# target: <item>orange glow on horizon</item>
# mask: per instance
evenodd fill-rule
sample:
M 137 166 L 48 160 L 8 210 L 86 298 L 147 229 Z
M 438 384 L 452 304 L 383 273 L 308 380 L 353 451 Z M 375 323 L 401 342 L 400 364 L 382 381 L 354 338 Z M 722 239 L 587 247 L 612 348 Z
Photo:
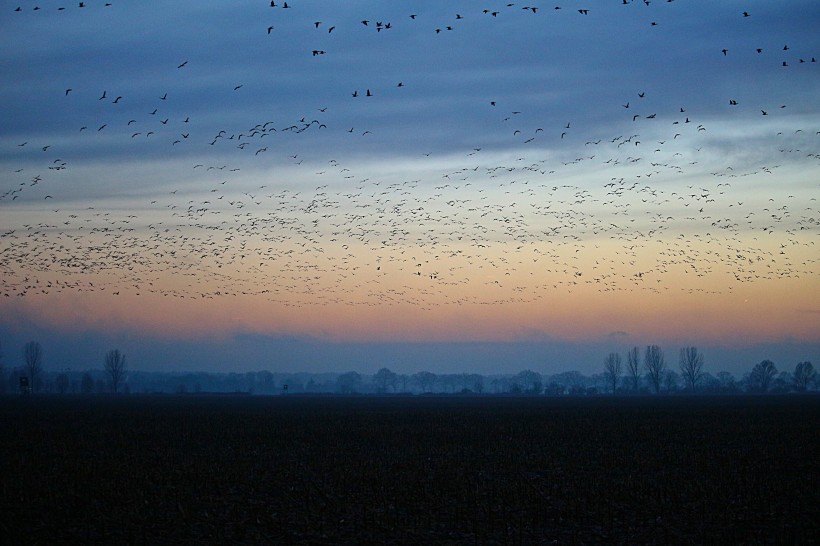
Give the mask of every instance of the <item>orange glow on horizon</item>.
M 534 302 L 440 304 L 427 306 L 393 303 L 378 305 L 353 305 L 344 303 L 292 306 L 247 296 L 225 296 L 216 300 L 154 295 L 65 294 L 49 297 L 30 297 L 23 301 L 2 304 L 4 315 L 20 317 L 65 331 L 96 330 L 111 333 L 126 331 L 163 338 L 228 338 L 237 333 L 296 336 L 331 341 L 396 341 L 419 342 L 465 341 L 523 341 L 558 340 L 579 342 L 604 340 L 613 332 L 622 332 L 621 341 L 639 344 L 694 340 L 737 345 L 794 338 L 809 341 L 820 340 L 820 301 L 805 295 L 820 293 L 809 280 L 774 281 L 767 286 L 738 287 L 729 294 L 667 292 L 661 293 L 620 292 L 602 293 L 587 289 L 572 292 L 557 290 Z

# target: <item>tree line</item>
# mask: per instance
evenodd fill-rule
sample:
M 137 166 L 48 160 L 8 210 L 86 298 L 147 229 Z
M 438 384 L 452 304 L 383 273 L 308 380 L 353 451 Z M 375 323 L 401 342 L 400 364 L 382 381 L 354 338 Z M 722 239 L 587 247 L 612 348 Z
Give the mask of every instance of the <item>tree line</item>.
M 704 354 L 695 346 L 680 348 L 678 361 L 679 375 L 667 367 L 663 350 L 657 345 L 648 345 L 644 350 L 642 359 L 640 349 L 636 346 L 628 350 L 626 356 L 626 367 L 622 366 L 623 361 L 619 353 L 612 352 L 605 356 L 603 370 L 611 393 L 640 391 L 643 385 L 648 385 L 652 392 L 659 395 L 665 386 L 668 390 L 676 390 L 682 383 L 685 390 L 693 393 L 700 390 L 713 391 L 716 383 L 723 386 L 734 384 L 734 378 L 727 372 L 720 372 L 716 379 L 704 371 Z M 798 362 L 792 372 L 778 372 L 776 365 L 770 360 L 766 359 L 753 366 L 750 372 L 743 377 L 741 386 L 746 392 L 765 393 L 774 388 L 777 392 L 803 392 L 818 388 L 817 374 L 811 362 L 807 361 Z
M 115 394 L 119 393 L 128 373 L 125 355 L 117 349 L 110 350 L 104 355 L 103 364 L 103 370 L 108 380 L 100 386 L 101 379 L 92 377 L 91 373 L 87 371 L 82 374 L 82 379 L 72 387 L 71 378 L 69 374 L 70 370 L 64 370 L 54 373 L 48 373 L 43 368 L 44 354 L 41 344 L 36 341 L 30 341 L 23 345 L 22 354 L 23 366 L 12 369 L 7 379 L 6 377 L 2 345 L 0 345 L 0 393 L 10 390 L 18 389 L 22 395 L 40 391 L 55 392 L 62 394 L 72 391 L 87 394 L 95 392 L 101 393 L 109 390 Z
M 22 392 L 24 378 L 29 392 L 64 394 L 99 394 L 160 393 L 183 394 L 208 393 L 283 394 L 318 393 L 353 394 L 482 394 L 567 396 L 701 393 L 706 394 L 777 393 L 814 391 L 819 389 L 817 373 L 810 361 L 798 362 L 792 370 L 779 371 L 772 360 L 763 360 L 739 378 L 724 370 L 714 375 L 704 370 L 704 355 L 696 346 L 679 349 L 677 369 L 668 366 L 664 352 L 658 345 L 648 345 L 642 350 L 634 346 L 626 352 L 625 359 L 620 353 L 612 352 L 604 357 L 602 373 L 586 375 L 574 370 L 549 375 L 526 369 L 514 374 L 436 373 L 425 371 L 409 374 L 397 373 L 384 366 L 372 375 L 349 371 L 342 373 L 275 373 L 266 370 L 240 373 L 190 372 L 148 372 L 129 370 L 125 354 L 118 349 L 111 349 L 103 355 L 100 367 L 80 371 L 63 369 L 49 371 L 44 368 L 44 351 L 39 342 L 29 341 L 22 349 L 22 365 L 6 371 L 0 344 L 0 394 Z

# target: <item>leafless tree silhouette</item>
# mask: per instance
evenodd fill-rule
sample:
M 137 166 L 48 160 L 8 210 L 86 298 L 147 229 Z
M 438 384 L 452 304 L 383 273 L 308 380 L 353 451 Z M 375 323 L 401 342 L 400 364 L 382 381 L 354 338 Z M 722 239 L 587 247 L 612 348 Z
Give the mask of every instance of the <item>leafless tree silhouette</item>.
M 604 369 L 606 377 L 611 384 L 612 392 L 615 393 L 617 389 L 617 384 L 621 374 L 621 355 L 613 352 L 608 354 L 604 361 Z
M 420 388 L 422 392 L 431 392 L 437 378 L 435 374 L 431 372 L 427 371 L 423 371 L 413 374 L 413 380 Z
M 540 394 L 543 390 L 543 383 L 541 375 L 534 371 L 528 369 L 520 372 L 513 378 L 514 382 L 518 384 L 521 387 L 522 391 L 528 394 Z
M 650 345 L 646 347 L 644 355 L 644 367 L 651 383 L 656 394 L 660 393 L 661 382 L 663 378 L 663 374 L 665 367 L 665 362 L 662 349 L 657 345 Z
M 804 362 L 799 362 L 796 366 L 793 375 L 793 380 L 796 390 L 801 391 L 805 391 L 807 388 L 810 382 L 816 378 L 816 372 L 811 362 L 809 360 Z
M 42 366 L 43 352 L 40 343 L 35 341 L 30 341 L 24 345 L 23 353 L 25 366 L 32 391 L 36 390 L 39 378 L 42 371 Z
M 391 387 L 395 393 L 398 378 L 396 374 L 387 368 L 380 368 L 372 378 L 377 385 L 378 392 L 387 392 L 388 387 Z
M 703 375 L 702 371 L 704 359 L 703 354 L 695 347 L 680 348 L 679 366 L 682 373 L 690 390 L 694 392 L 698 383 Z
M 640 381 L 640 371 L 639 350 L 637 346 L 635 346 L 627 352 L 627 369 L 632 385 L 632 390 L 637 392 Z
M 770 383 L 777 373 L 776 365 L 772 361 L 767 359 L 762 361 L 754 366 L 748 378 L 750 390 L 751 389 L 758 392 L 767 392 L 769 388 Z
M 118 388 L 121 382 L 124 380 L 127 373 L 127 369 L 125 355 L 121 353 L 117 348 L 106 352 L 104 365 L 105 371 L 110 375 L 112 383 L 112 389 L 115 394 L 118 392 Z

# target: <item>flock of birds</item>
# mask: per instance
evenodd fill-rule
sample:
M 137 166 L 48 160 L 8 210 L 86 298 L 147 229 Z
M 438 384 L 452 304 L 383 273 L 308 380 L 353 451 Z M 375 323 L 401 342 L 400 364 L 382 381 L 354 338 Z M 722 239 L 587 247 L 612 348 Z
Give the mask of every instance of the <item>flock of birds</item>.
M 403 132 L 402 125 L 384 126 L 369 118 L 343 125 L 339 109 L 357 110 L 361 101 L 413 104 L 415 81 L 375 79 L 358 87 L 326 84 L 348 103 L 318 104 L 294 112 L 214 127 L 202 121 L 205 111 L 188 111 L 171 89 L 136 98 L 127 90 L 77 80 L 61 90 L 59 139 L 41 133 L 6 146 L 0 159 L 0 299 L 74 292 L 203 299 L 248 295 L 285 305 L 414 305 L 424 309 L 442 305 L 547 303 L 559 292 L 726 293 L 743 283 L 816 276 L 820 227 L 816 180 L 809 189 L 782 187 L 780 179 L 820 172 L 820 129 L 816 118 L 795 129 L 786 103 L 748 104 L 736 95 L 723 97 L 724 116 L 742 123 L 772 120 L 766 158 L 726 163 L 708 117 L 684 104 L 669 105 L 653 94 L 651 80 L 610 106 L 627 131 L 611 133 L 583 119 L 542 120 L 485 90 L 473 107 L 474 118 L 487 119 L 484 136 L 443 153 L 435 149 L 402 156 L 401 164 L 362 161 L 363 152 L 382 153 L 389 131 Z M 343 32 L 393 33 L 410 24 L 428 26 L 431 37 L 457 31 L 473 18 L 546 17 L 551 12 L 568 11 L 574 17 L 594 18 L 595 6 L 535 6 L 503 2 L 486 8 L 471 4 L 445 18 L 420 11 L 406 14 L 402 21 L 360 16 L 351 25 L 316 18 L 300 31 L 317 36 L 304 51 L 305 63 L 336 55 L 331 38 Z M 127 178 L 138 168 L 123 160 L 121 172 L 105 172 L 92 191 L 78 195 L 66 181 L 76 169 L 83 178 L 88 156 L 65 143 L 66 138 L 89 148 L 112 145 L 130 159 L 158 161 L 151 188 L 132 187 Z M 815 53 L 787 44 L 773 52 L 749 42 L 749 54 L 802 78 L 819 82 Z M 259 8 L 281 10 L 273 21 L 260 19 L 257 40 L 292 34 L 294 24 L 286 14 L 303 8 L 296 0 L 264 2 Z M 20 5 L 12 16 L 29 17 L 28 12 L 129 9 L 124 3 L 85 1 L 72 6 Z M 224 81 L 214 109 L 242 102 L 247 86 L 239 80 Z M 169 81 L 195 69 L 196 60 L 181 58 L 160 70 Z M 715 58 L 732 62 L 736 49 L 715 49 Z M 661 0 L 621 0 L 623 4 L 650 7 Z M 737 19 L 754 19 L 754 12 L 739 11 Z M 660 20 L 649 19 L 647 27 L 664 26 Z

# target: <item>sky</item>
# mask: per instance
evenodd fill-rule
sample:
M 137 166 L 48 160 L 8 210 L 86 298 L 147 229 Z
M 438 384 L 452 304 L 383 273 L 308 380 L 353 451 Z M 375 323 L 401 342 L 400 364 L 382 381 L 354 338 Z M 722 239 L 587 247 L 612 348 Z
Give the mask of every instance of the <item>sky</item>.
M 0 338 L 7 368 L 22 364 L 22 344 L 31 339 L 43 344 L 45 369 L 101 367 L 105 351 L 119 347 L 135 370 L 374 371 L 383 366 L 402 372 L 601 371 L 606 353 L 658 343 L 674 369 L 680 347 L 700 347 L 707 371 L 741 373 L 766 357 L 787 370 L 802 360 L 820 361 L 820 63 L 820 4 L 812 0 L 784 2 L 695 0 L 510 2 L 242 1 L 17 1 L 0 3 Z

